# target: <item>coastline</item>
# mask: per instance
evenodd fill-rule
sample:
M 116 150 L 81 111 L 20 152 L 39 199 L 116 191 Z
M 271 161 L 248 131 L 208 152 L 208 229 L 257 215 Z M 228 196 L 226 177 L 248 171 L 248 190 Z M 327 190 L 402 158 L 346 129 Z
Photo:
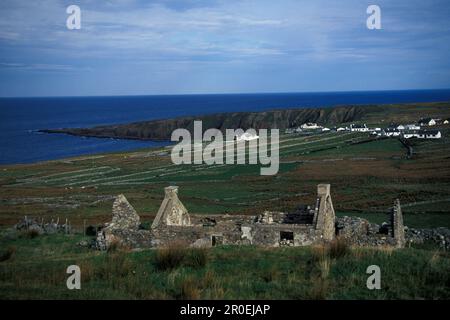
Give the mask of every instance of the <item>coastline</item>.
M 90 126 L 87 121 L 85 125 L 75 125 L 83 122 L 89 105 L 79 107 L 72 101 L 72 106 L 69 110 L 75 117 L 70 114 L 62 118 L 66 111 L 60 113 L 60 118 L 53 118 L 53 110 L 50 105 L 45 107 L 46 113 L 41 116 L 33 127 L 26 124 L 13 125 L 18 117 L 6 116 L 2 126 L 2 143 L 0 149 L 4 156 L 2 165 L 26 164 L 81 156 L 115 152 L 131 151 L 143 148 L 153 148 L 167 145 L 170 141 L 170 133 L 177 128 L 189 128 L 193 120 L 197 119 L 204 120 L 204 127 L 227 128 L 247 127 L 264 128 L 278 127 L 283 130 L 294 123 L 288 122 L 296 117 L 297 125 L 307 121 L 320 122 L 324 119 L 328 123 L 327 116 L 334 110 L 349 108 L 354 108 L 371 112 L 363 113 L 357 117 L 348 117 L 343 121 L 343 115 L 328 122 L 337 124 L 347 121 L 371 121 L 377 113 L 379 118 L 384 115 L 394 120 L 398 112 L 405 113 L 402 108 L 408 109 L 412 106 L 420 109 L 420 116 L 432 116 L 440 113 L 445 106 L 446 102 L 425 102 L 401 104 L 386 103 L 382 104 L 368 104 L 352 106 L 332 106 L 325 108 L 273 108 L 263 111 L 232 112 L 211 114 L 203 111 L 200 115 L 180 115 L 173 117 L 167 117 L 168 112 L 162 113 L 160 118 L 154 113 L 152 108 L 132 110 L 134 119 L 150 118 L 149 121 L 114 121 L 121 124 Z M 130 125 L 135 132 L 132 136 L 124 134 Z M 108 114 L 108 119 L 119 115 L 120 109 L 113 108 L 113 117 Z M 63 129 L 57 127 L 59 123 L 75 123 Z M 115 130 L 123 130 L 119 134 L 105 131 L 103 128 Z M 276 123 L 273 127 L 271 115 L 277 115 Z M 414 115 L 408 118 L 415 122 L 418 116 Z M 42 105 L 37 105 L 29 110 L 38 110 Z M 30 117 L 21 111 L 21 117 Z M 91 123 L 100 122 L 94 118 Z M 321 111 L 325 116 L 320 118 Z M 110 120 L 102 120 L 102 124 Z M 149 132 L 157 133 L 149 136 Z M 154 114 L 148 117 L 144 114 Z M 34 100 L 30 99 L 29 104 Z

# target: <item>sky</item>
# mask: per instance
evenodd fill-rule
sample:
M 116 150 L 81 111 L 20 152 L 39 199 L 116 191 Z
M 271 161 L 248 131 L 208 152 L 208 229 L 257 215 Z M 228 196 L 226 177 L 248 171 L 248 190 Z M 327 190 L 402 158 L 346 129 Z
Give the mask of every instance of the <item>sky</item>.
M 450 88 L 450 0 L 340 0 L 156 0 L 86 0 L 82 1 L 38 0 L 0 0 L 0 96 L 51 96 L 130 95 L 217 93 L 351 91 Z M 367 7 L 373 3 L 381 8 L 381 30 L 369 30 L 366 25 Z M 68 30 L 66 7 L 77 4 L 81 10 L 81 30 Z

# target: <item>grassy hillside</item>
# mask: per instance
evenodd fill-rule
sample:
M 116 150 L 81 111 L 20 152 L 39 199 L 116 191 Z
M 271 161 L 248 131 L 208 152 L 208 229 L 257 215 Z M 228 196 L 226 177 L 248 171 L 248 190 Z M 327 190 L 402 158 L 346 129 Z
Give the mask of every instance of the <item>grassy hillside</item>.
M 167 249 L 133 252 L 120 247 L 105 254 L 73 245 L 83 237 L 55 235 L 32 238 L 2 239 L 0 248 L 15 248 L 15 253 L 6 261 L 0 262 L 0 299 L 449 299 L 450 259 L 448 253 L 410 248 L 401 250 L 348 248 L 339 243 L 327 247 L 308 247 L 273 249 L 266 249 L 249 246 L 233 247 L 218 247 L 211 249 L 184 249 L 178 245 Z M 73 263 L 81 267 L 81 290 L 68 290 L 66 286 L 66 268 Z M 378 265 L 381 270 L 381 290 L 367 290 L 366 283 L 368 276 L 365 271 L 369 265 Z

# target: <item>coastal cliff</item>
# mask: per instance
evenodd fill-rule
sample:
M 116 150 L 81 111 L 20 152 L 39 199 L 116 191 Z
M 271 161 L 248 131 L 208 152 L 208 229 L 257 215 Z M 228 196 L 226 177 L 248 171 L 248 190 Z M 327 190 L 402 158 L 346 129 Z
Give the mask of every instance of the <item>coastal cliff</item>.
M 368 106 L 348 106 L 344 107 L 324 108 L 287 109 L 258 112 L 243 112 L 211 114 L 207 115 L 182 117 L 170 119 L 144 121 L 125 124 L 98 126 L 90 128 L 75 128 L 49 129 L 41 130 L 41 132 L 52 133 L 62 133 L 80 136 L 129 139 L 150 140 L 170 140 L 171 134 L 176 128 L 184 128 L 192 132 L 194 121 L 200 119 L 203 123 L 203 129 L 215 128 L 224 132 L 227 129 L 236 129 L 240 128 L 245 130 L 249 128 L 259 129 L 266 128 L 277 128 L 282 130 L 286 128 L 298 126 L 307 122 L 315 122 L 320 124 L 333 125 L 361 120 L 365 114 L 376 110 L 379 111 L 380 107 Z

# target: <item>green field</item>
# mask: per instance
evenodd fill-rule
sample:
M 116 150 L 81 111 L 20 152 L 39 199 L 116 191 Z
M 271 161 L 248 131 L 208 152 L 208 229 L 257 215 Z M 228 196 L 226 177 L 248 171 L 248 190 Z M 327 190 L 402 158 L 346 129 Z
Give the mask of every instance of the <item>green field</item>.
M 356 141 L 367 140 L 367 135 L 355 133 L 327 133 L 308 137 L 291 135 L 281 137 L 280 148 L 281 165 L 277 176 L 259 176 L 260 165 L 172 165 L 169 156 L 159 156 L 159 151 L 149 150 L 70 159 L 36 164 L 3 167 L 0 176 L 1 199 L 0 208 L 0 224 L 10 225 L 25 215 L 47 219 L 68 218 L 75 225 L 81 225 L 83 220 L 93 223 L 108 222 L 113 196 L 123 193 L 144 218 L 153 218 L 162 200 L 164 186 L 179 185 L 180 197 L 191 213 L 204 213 L 257 214 L 264 210 L 292 210 L 299 204 L 314 204 L 317 183 L 331 183 L 334 205 L 338 212 L 363 214 L 370 218 L 370 213 L 385 212 L 392 204 L 395 198 L 399 198 L 404 206 L 406 221 L 417 227 L 416 221 L 429 221 L 428 226 L 435 226 L 431 217 L 446 217 L 438 219 L 442 226 L 449 226 L 449 174 L 450 168 L 446 149 L 449 145 L 449 129 L 443 128 L 444 138 L 438 141 L 419 141 L 414 148 L 416 154 L 413 159 L 406 159 L 406 150 L 397 139 L 374 140 L 358 144 L 350 144 Z

